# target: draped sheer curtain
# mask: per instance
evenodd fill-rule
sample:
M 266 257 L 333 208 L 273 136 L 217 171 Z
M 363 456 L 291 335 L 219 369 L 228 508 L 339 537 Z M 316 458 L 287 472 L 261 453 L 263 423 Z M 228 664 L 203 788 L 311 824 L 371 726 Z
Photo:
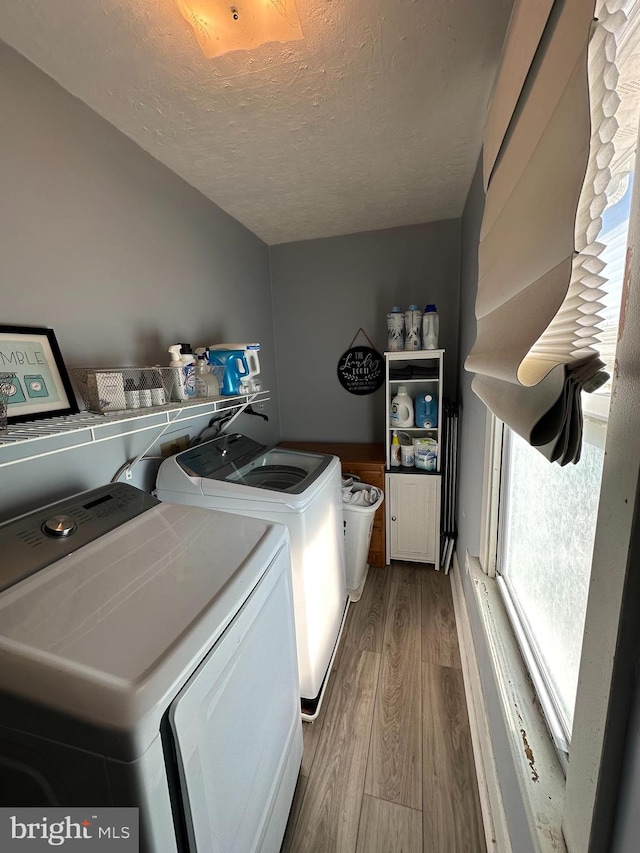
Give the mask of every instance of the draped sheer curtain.
M 603 212 L 615 182 L 611 173 L 619 101 L 616 91 L 616 35 L 624 18 L 619 0 L 516 0 L 484 134 L 483 167 L 486 196 L 479 248 L 479 278 L 476 304 L 477 338 L 464 366 L 475 374 L 471 387 L 500 419 L 552 461 L 562 465 L 579 460 L 582 441 L 581 391 L 594 391 L 608 379 L 597 351 L 602 308 L 602 245 L 597 242 Z

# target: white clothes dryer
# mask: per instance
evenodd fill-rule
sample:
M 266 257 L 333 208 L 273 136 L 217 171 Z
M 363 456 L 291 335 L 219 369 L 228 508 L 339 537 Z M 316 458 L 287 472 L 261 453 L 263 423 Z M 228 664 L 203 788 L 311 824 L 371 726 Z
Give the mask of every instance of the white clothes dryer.
M 280 851 L 302 757 L 302 745 L 288 533 L 284 526 L 252 518 L 163 503 L 123 483 L 86 492 L 0 526 L 0 658 L 0 804 L 4 806 L 138 806 L 144 853 L 263 853 Z
M 161 500 L 226 511 L 285 524 L 290 533 L 298 664 L 303 717 L 312 720 L 317 716 L 328 678 L 329 669 L 338 644 L 349 601 L 346 591 L 340 460 L 334 456 L 264 446 L 241 434 L 228 434 L 200 444 L 166 459 L 158 470 L 155 494 Z

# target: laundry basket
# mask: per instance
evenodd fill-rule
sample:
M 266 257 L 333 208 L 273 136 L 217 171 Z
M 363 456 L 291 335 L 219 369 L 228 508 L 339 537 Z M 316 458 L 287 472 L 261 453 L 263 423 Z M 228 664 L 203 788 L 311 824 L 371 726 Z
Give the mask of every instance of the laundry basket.
M 367 505 L 354 504 L 343 501 L 343 511 L 345 546 L 345 563 L 347 592 L 352 602 L 358 601 L 362 594 L 369 567 L 367 560 L 374 520 L 375 513 L 384 500 L 384 495 L 380 489 L 375 490 L 381 493 L 379 497 L 374 503 Z M 366 489 L 371 489 L 376 487 L 360 482 L 354 482 L 351 487 L 353 492 Z

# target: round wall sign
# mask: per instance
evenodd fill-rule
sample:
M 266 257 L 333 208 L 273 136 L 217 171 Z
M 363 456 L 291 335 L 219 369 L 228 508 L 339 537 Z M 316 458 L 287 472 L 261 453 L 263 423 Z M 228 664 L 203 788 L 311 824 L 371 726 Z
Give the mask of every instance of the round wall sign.
M 382 355 L 373 348 L 365 346 L 349 348 L 341 357 L 338 364 L 337 372 L 340 383 L 348 392 L 358 395 L 365 395 L 373 393 L 381 387 L 384 381 L 384 361 Z

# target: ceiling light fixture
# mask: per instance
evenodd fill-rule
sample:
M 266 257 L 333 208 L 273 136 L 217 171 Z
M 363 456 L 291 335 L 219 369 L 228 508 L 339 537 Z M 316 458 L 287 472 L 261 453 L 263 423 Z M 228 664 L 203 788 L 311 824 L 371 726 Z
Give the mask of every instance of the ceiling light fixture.
M 208 59 L 231 51 L 251 49 L 268 42 L 297 40 L 303 37 L 295 5 L 295 0 L 239 0 L 235 3 L 223 0 L 176 0 L 177 6 L 194 31 L 201 50 Z

